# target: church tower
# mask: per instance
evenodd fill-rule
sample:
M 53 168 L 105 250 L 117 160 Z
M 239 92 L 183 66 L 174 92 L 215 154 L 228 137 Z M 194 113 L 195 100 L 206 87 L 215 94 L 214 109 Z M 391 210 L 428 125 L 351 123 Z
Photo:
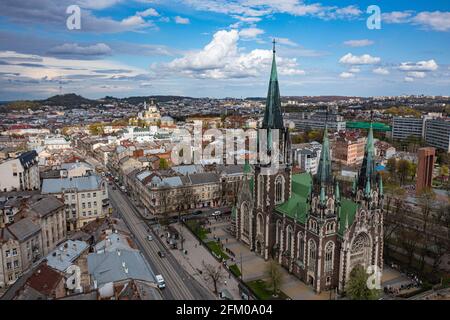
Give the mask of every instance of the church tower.
M 353 200 L 357 205 L 357 210 L 352 222 L 349 224 L 347 214 L 345 225 L 345 231 L 343 234 L 343 242 L 341 254 L 341 271 L 339 283 L 339 291 L 345 291 L 344 283 L 348 281 L 351 272 L 356 266 L 361 266 L 365 269 L 376 266 L 380 272 L 383 267 L 383 208 L 384 194 L 382 176 L 374 170 L 376 166 L 375 159 L 373 129 L 372 120 L 371 120 L 365 148 L 365 152 L 363 162 L 358 174 L 353 183 L 352 194 Z
M 269 240 L 269 234 L 274 227 L 272 222 L 271 215 L 276 205 L 283 203 L 289 199 L 291 187 L 291 171 L 290 140 L 289 131 L 284 125 L 282 114 L 281 102 L 276 62 L 276 49 L 274 40 L 272 64 L 265 110 L 261 127 L 258 131 L 258 161 L 254 169 L 251 191 L 252 195 L 251 204 L 247 196 L 242 195 L 237 204 L 237 238 L 248 245 L 250 249 L 269 260 L 269 248 L 274 245 Z M 261 140 L 267 141 L 266 148 L 262 147 Z M 248 190 L 245 179 L 242 191 Z
M 338 254 L 339 243 L 338 238 L 338 232 L 339 220 L 341 209 L 341 195 L 338 182 L 333 178 L 332 171 L 332 167 L 328 134 L 328 127 L 326 122 L 324 131 L 322 147 L 317 174 L 314 178 L 309 197 L 309 210 L 306 221 L 305 230 L 306 228 L 305 240 L 307 256 L 306 263 L 306 282 L 314 287 L 317 292 L 324 290 L 329 290 L 337 285 L 337 279 L 335 271 L 335 261 Z

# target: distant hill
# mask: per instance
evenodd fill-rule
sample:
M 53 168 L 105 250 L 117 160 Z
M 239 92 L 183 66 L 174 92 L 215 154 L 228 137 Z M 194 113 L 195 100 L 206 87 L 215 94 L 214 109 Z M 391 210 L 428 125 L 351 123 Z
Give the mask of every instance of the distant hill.
M 77 107 L 81 105 L 94 105 L 98 104 L 98 102 L 94 100 L 87 99 L 79 95 L 73 94 L 75 93 L 69 93 L 71 94 L 57 95 L 49 98 L 45 100 L 38 101 L 41 105 L 56 106 L 63 106 L 71 108 Z
M 159 95 L 155 95 L 153 96 L 138 96 L 123 98 L 117 98 L 109 96 L 99 100 L 99 101 L 103 103 L 120 102 L 124 103 L 137 104 L 142 103 L 145 101 L 149 102 L 149 101 L 153 99 L 157 102 L 165 102 L 173 100 L 178 100 L 187 99 L 191 100 L 195 98 L 190 97 L 180 96 L 173 96 L 167 95 L 169 96 Z

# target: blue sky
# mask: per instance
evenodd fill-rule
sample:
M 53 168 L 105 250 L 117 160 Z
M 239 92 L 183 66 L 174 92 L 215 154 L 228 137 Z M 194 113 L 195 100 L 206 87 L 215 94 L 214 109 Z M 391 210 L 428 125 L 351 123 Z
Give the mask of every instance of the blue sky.
M 248 0 L 20 0 L 1 0 L 0 8 L 0 100 L 43 98 L 56 94 L 73 92 L 91 98 L 97 98 L 109 95 L 120 97 L 139 95 L 169 94 L 202 97 L 237 97 L 262 96 L 266 94 L 271 58 L 271 39 L 277 39 L 277 59 L 282 95 L 345 95 L 368 96 L 413 94 L 450 95 L 450 1 L 430 1 L 377 0 L 366 1 Z M 66 8 L 74 3 L 81 8 L 81 30 L 68 30 Z M 381 11 L 381 30 L 369 30 L 365 22 L 370 15 L 366 10 L 371 5 L 378 5 Z

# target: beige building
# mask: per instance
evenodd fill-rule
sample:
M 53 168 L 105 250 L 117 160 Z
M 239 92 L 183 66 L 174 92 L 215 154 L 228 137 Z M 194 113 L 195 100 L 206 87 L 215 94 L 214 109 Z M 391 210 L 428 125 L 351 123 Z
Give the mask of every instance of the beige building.
M 334 142 L 332 152 L 334 160 L 343 164 L 344 165 L 351 165 L 359 163 L 363 160 L 364 156 L 365 144 L 366 140 L 364 137 L 353 139 L 340 137 Z
M 19 221 L 0 229 L 0 288 L 4 288 L 14 283 L 33 263 L 42 257 L 42 248 L 41 229 L 39 225 L 33 222 L 32 218 L 28 217 L 20 220 Z
M 59 179 L 44 179 L 42 186 L 42 193 L 54 195 L 65 203 L 66 221 L 68 231 L 78 230 L 83 226 L 96 219 L 105 217 L 109 212 L 109 201 L 107 187 L 107 182 L 96 175 L 91 175 L 82 177 Z
M 27 216 L 32 217 L 33 221 L 41 227 L 42 239 L 42 251 L 43 255 L 47 255 L 51 251 L 60 243 L 66 239 L 66 223 L 65 206 L 62 201 L 53 196 L 49 196 L 45 197 L 42 197 L 32 204 L 30 206 L 26 214 Z

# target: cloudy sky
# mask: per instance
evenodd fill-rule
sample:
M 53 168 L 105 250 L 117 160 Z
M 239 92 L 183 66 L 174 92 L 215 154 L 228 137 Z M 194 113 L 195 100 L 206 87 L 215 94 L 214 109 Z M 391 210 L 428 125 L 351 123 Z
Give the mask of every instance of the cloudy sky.
M 277 58 L 282 95 L 354 95 L 361 96 L 417 94 L 450 95 L 450 1 L 436 0 L 359 0 L 311 0 L 27 0 L 0 0 L 0 100 L 43 98 L 56 94 L 73 92 L 91 98 L 97 98 L 109 95 L 120 97 L 139 95 L 169 94 L 202 97 L 241 97 L 265 95 L 270 68 L 272 39 L 277 38 Z M 66 23 L 69 16 L 66 8 L 77 4 L 81 9 L 81 30 L 69 30 Z M 375 3 L 381 8 L 381 29 L 372 30 L 367 27 L 368 7 Z

